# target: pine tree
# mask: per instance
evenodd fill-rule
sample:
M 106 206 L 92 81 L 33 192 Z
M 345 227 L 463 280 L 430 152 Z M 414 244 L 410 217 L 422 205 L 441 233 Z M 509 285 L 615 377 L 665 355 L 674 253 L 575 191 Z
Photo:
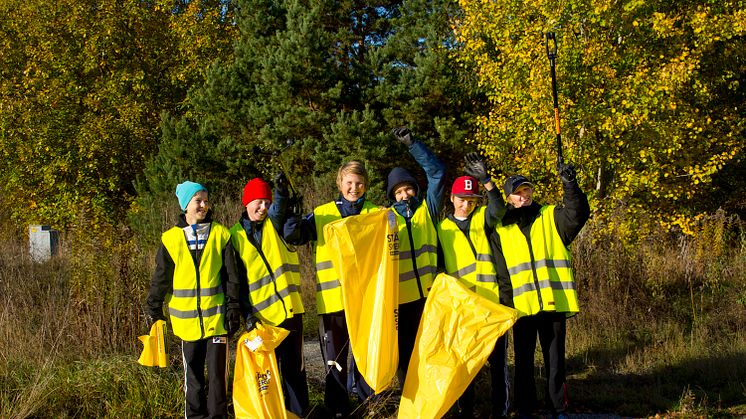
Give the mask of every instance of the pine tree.
M 464 149 L 460 146 L 470 131 L 480 102 L 471 90 L 469 73 L 456 65 L 451 53 L 455 48 L 448 21 L 457 12 L 452 3 L 415 1 L 407 2 L 381 0 L 377 2 L 318 0 L 246 0 L 240 2 L 237 23 L 242 33 L 235 45 L 233 62 L 215 64 L 209 69 L 206 83 L 190 92 L 190 123 L 176 120 L 164 121 L 164 139 L 174 131 L 167 125 L 192 126 L 197 137 L 208 139 L 221 160 L 222 173 L 217 174 L 228 192 L 232 187 L 236 195 L 247 178 L 258 176 L 270 179 L 282 166 L 310 198 L 306 204 L 315 205 L 335 194 L 334 177 L 339 166 L 350 158 L 365 162 L 372 177 L 369 197 L 383 203 L 383 179 L 393 165 L 412 164 L 411 158 L 389 133 L 392 128 L 406 124 L 438 153 L 455 157 L 454 167 L 458 166 Z M 200 168 L 202 174 L 215 171 Z M 160 164 L 156 157 L 149 164 Z

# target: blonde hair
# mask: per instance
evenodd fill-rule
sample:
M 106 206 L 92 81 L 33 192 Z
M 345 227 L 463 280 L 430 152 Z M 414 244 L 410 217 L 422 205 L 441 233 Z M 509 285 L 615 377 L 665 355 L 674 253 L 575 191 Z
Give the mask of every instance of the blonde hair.
M 368 173 L 363 163 L 359 161 L 353 160 L 344 164 L 339 168 L 336 180 L 337 186 L 341 191 L 342 185 L 342 180 L 345 175 L 350 174 L 354 174 L 362 177 L 367 189 L 368 183 Z

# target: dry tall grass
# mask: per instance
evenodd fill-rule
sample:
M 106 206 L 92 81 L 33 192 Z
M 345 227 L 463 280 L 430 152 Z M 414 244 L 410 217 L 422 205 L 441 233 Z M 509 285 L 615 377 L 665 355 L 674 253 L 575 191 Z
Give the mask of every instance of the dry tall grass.
M 589 225 L 574 245 L 575 265 L 583 312 L 568 322 L 568 373 L 573 411 L 613 412 L 638 418 L 667 412 L 672 415 L 728 416 L 746 413 L 746 238 L 741 223 L 722 214 L 705 221 L 697 238 L 661 234 L 633 246 L 599 226 Z M 140 367 L 135 361 L 140 349 L 135 336 L 145 333 L 141 308 L 148 288 L 155 248 L 125 228 L 68 232 L 63 236 L 61 254 L 43 265 L 31 262 L 23 232 L 5 220 L 3 234 L 0 251 L 0 418 L 50 417 L 178 417 L 181 411 L 180 366 L 175 358 L 171 368 L 162 371 Z M 307 307 L 307 336 L 316 337 L 310 249 L 301 248 L 304 271 L 304 297 Z M 241 209 L 235 202 L 219 202 L 218 220 L 231 226 Z M 479 410 L 486 415 L 486 375 L 478 376 Z M 388 408 L 372 408 L 381 417 L 389 417 L 396 395 L 378 401 Z M 164 213 L 164 219 L 176 214 L 171 208 Z

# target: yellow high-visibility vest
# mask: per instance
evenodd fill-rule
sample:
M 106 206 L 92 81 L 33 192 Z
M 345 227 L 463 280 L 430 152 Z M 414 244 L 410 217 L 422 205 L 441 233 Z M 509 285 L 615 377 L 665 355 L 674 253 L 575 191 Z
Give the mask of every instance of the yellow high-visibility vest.
M 426 203 L 424 200 L 410 220 L 411 229 L 407 224 L 405 218 L 395 211 L 399 230 L 397 239 L 399 243 L 399 283 L 400 287 L 399 298 L 399 304 L 409 303 L 427 297 L 433 282 L 437 268 L 437 234 L 436 227 L 430 216 Z
M 195 269 L 195 265 L 182 228 L 174 227 L 162 234 L 162 242 L 174 263 L 173 286 L 172 294 L 167 295 L 168 309 L 174 334 L 185 341 L 195 341 L 204 338 L 227 334 L 224 325 L 224 293 L 220 275 L 222 264 L 222 253 L 230 238 L 228 229 L 216 222 L 212 222 L 208 238 L 202 251 L 199 263 L 199 270 Z
M 230 230 L 232 244 L 237 251 L 246 269 L 250 301 L 255 315 L 264 322 L 273 326 L 277 326 L 287 319 L 304 312 L 300 290 L 300 268 L 297 252 L 290 250 L 275 229 L 273 223 L 265 219 L 262 227 L 261 242 L 261 252 L 248 240 L 246 232 L 240 222 L 236 223 Z
M 344 309 L 342 296 L 341 285 L 333 266 L 331 254 L 336 249 L 331 249 L 326 243 L 323 232 L 323 227 L 328 223 L 342 218 L 336 203 L 333 201 L 314 208 L 314 218 L 317 236 L 315 248 L 316 278 L 316 292 L 317 314 L 323 314 L 341 311 Z M 380 209 L 376 205 L 366 200 L 360 214 L 368 213 Z
M 499 293 L 496 272 L 488 238 L 484 230 L 486 207 L 480 206 L 474 212 L 471 219 L 468 239 L 455 222 L 448 218 L 441 221 L 438 226 L 438 234 L 443 250 L 445 266 L 447 274 L 460 279 L 469 289 L 499 304 Z M 469 243 L 469 239 L 474 248 Z
M 532 315 L 542 311 L 566 312 L 570 317 L 579 311 L 576 289 L 571 264 L 571 253 L 562 241 L 556 228 L 554 215 L 555 206 L 543 206 L 540 210 L 539 216 L 531 226 L 530 235 L 531 247 L 517 224 L 506 226 L 498 224 L 497 229 L 502 245 L 502 250 L 510 276 L 513 292 L 514 307 L 523 315 Z

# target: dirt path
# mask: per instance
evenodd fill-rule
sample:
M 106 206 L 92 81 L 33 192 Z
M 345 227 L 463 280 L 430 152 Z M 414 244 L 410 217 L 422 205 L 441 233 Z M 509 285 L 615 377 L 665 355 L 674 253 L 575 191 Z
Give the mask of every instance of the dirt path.
M 319 342 L 315 339 L 310 339 L 306 338 L 304 345 L 304 350 L 307 378 L 311 387 L 322 390 L 324 381 L 323 377 L 324 373 L 324 369 Z M 631 419 L 613 414 L 590 414 L 584 413 L 582 414 L 570 414 L 569 419 Z

